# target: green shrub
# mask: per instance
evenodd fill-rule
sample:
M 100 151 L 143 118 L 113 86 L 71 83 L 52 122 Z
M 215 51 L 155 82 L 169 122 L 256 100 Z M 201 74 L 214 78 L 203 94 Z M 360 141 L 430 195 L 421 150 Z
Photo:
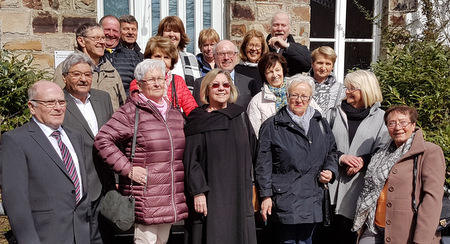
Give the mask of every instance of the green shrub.
M 25 123 L 28 122 L 31 116 L 27 106 L 27 91 L 30 85 L 39 80 L 44 79 L 47 73 L 46 71 L 41 71 L 31 66 L 33 59 L 32 55 L 27 55 L 23 58 L 19 58 L 19 56 L 8 50 L 0 50 L 0 118 L 1 124 L 0 128 L 2 132 L 8 131 L 20 126 Z
M 440 145 L 444 151 L 446 161 L 448 166 L 450 162 L 450 52 L 450 48 L 437 42 L 430 40 L 426 41 L 417 39 L 410 43 L 400 46 L 393 44 L 387 48 L 387 55 L 385 60 L 380 60 L 373 64 L 372 67 L 380 82 L 384 98 L 384 106 L 403 104 L 414 107 L 419 111 L 418 126 L 422 128 L 425 134 L 426 139 Z

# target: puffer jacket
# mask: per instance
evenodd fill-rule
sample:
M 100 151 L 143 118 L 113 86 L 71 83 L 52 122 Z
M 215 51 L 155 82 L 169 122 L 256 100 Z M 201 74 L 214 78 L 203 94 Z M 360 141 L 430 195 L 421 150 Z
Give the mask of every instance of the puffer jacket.
M 177 103 L 176 101 L 172 101 L 172 90 L 173 90 L 172 86 L 173 82 L 168 81 L 169 85 L 167 89 L 167 97 L 171 103 L 175 105 L 173 106 L 179 106 L 185 114 L 187 116 L 194 109 L 198 106 L 192 94 L 189 90 L 184 80 L 181 76 L 177 75 L 173 75 L 173 80 L 174 78 L 177 99 Z M 138 81 L 134 80 L 130 83 L 130 92 L 132 92 L 138 90 L 137 82 Z
M 318 177 L 322 169 L 331 171 L 335 177 L 338 169 L 336 145 L 330 126 L 324 120 L 320 113 L 316 110 L 310 121 L 308 133 L 290 118 L 285 106 L 273 116 L 266 120 L 261 127 L 260 133 L 258 155 L 255 170 L 255 177 L 259 186 L 260 197 L 271 197 L 273 202 L 272 215 L 269 215 L 269 220 L 283 224 L 294 224 L 317 223 L 322 221 L 322 209 L 323 191 L 319 185 Z
M 156 107 L 150 102 L 142 102 L 138 96 L 138 92 L 134 92 L 129 98 L 126 104 L 114 113 L 112 117 L 101 129 L 95 139 L 95 145 L 104 161 L 110 165 L 114 171 L 119 174 L 119 188 L 123 195 L 130 195 L 130 180 L 127 176 L 131 170 L 132 166 L 129 160 L 133 138 L 136 107 L 139 107 L 139 123 L 136 142 L 135 158 L 133 166 L 144 167 L 147 171 L 147 184 L 143 186 L 133 181 L 133 193 L 135 197 L 136 223 L 147 225 L 166 223 L 173 223 L 187 218 L 188 212 L 184 191 L 184 169 L 182 160 L 184 151 L 185 139 L 183 128 L 184 120 L 180 112 L 171 106 L 167 113 L 166 121 Z

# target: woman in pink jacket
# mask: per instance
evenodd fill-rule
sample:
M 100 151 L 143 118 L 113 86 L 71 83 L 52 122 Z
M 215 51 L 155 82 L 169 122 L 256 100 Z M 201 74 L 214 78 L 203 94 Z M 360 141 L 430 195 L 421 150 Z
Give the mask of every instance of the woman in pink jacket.
M 164 37 L 156 36 L 149 39 L 144 54 L 144 59 L 160 59 L 164 61 L 165 65 L 165 84 L 167 91 L 167 97 L 173 104 L 177 108 L 183 112 L 187 116 L 193 109 L 197 107 L 197 103 L 188 88 L 183 78 L 178 75 L 172 74 L 175 65 L 178 61 L 178 53 L 176 48 L 170 39 Z M 130 85 L 130 91 L 136 90 L 138 89 L 136 80 L 133 80 Z
M 182 162 L 185 144 L 185 138 L 183 130 L 184 121 L 183 117 L 164 96 L 165 92 L 165 64 L 160 60 L 147 59 L 136 66 L 135 74 L 138 90 L 131 93 L 126 103 L 115 112 L 112 117 L 101 129 L 95 139 L 95 145 L 104 161 L 119 175 L 119 190 L 124 195 L 131 195 L 131 189 L 135 199 L 135 243 L 167 243 L 172 224 L 187 218 L 188 212 L 184 191 L 184 168 Z M 136 142 L 135 157 L 132 164 L 129 159 L 134 131 L 136 109 L 139 114 Z M 129 186 L 133 180 L 133 187 Z

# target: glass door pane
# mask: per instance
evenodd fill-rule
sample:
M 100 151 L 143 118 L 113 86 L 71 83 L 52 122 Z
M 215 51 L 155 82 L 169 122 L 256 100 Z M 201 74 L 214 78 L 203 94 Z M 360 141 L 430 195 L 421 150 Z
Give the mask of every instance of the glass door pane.
M 370 13 L 371 17 L 373 15 L 374 5 L 374 0 L 366 0 L 362 1 L 357 1 L 357 5 L 354 1 L 347 1 L 346 27 L 345 38 L 367 38 L 371 39 L 373 31 L 373 25 L 370 20 L 367 20 L 364 13 Z
M 105 0 L 103 1 L 104 7 L 104 15 L 113 15 L 117 17 L 119 17 L 126 14 L 129 14 L 129 4 L 128 0 Z
M 364 43 L 358 42 L 360 43 L 352 42 L 347 42 L 345 46 L 345 62 L 344 69 L 345 73 L 347 73 L 349 69 L 350 70 L 357 68 L 362 69 L 368 69 L 370 66 L 371 61 L 372 63 L 372 43 Z
M 335 0 L 311 0 L 311 31 L 310 38 L 334 38 L 335 18 Z

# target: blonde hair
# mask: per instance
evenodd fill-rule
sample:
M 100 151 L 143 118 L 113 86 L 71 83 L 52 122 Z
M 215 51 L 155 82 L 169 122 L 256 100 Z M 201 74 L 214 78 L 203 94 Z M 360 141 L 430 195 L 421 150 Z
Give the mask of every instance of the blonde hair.
M 357 70 L 346 75 L 344 81 L 344 86 L 348 87 L 352 86 L 360 89 L 362 99 L 364 103 L 365 109 L 371 106 L 377 102 L 382 102 L 383 99 L 378 80 L 373 72 L 364 70 Z
M 209 100 L 208 91 L 210 84 L 213 82 L 217 75 L 222 74 L 224 74 L 229 82 L 230 86 L 230 97 L 228 100 L 229 103 L 233 103 L 237 100 L 238 94 L 237 88 L 236 87 L 232 81 L 231 76 L 229 72 L 221 69 L 216 68 L 208 72 L 204 77 L 201 84 L 200 91 L 200 96 L 201 102 L 205 104 L 209 104 Z
M 311 56 L 312 62 L 315 62 L 317 58 L 318 55 L 322 55 L 331 60 L 333 63 L 334 64 L 337 58 L 337 56 L 333 48 L 332 48 L 328 46 L 321 46 L 312 51 Z

